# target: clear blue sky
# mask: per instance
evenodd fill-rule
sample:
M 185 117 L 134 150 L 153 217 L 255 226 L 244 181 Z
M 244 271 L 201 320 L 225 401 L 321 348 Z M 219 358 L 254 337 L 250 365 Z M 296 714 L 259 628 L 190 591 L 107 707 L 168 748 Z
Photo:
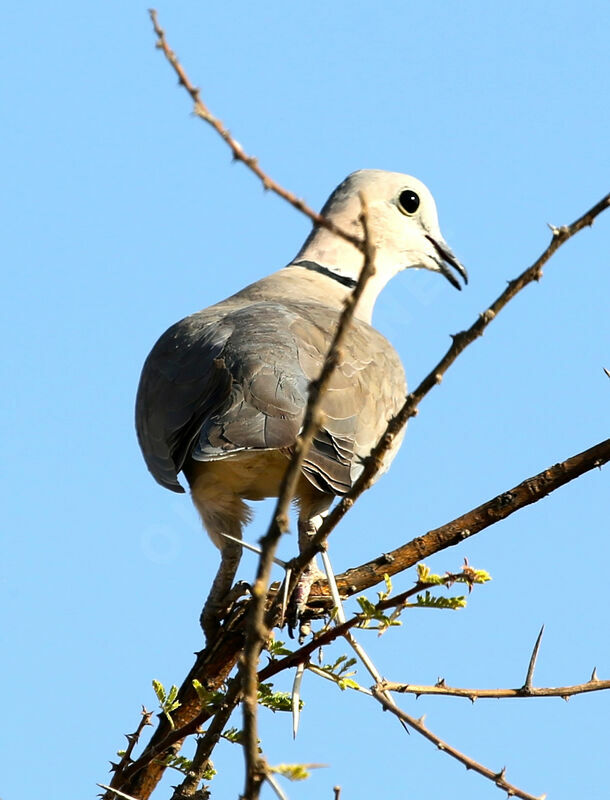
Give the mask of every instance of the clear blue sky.
M 200 529 L 188 499 L 162 490 L 147 473 L 136 444 L 131 412 L 140 368 L 154 340 L 169 324 L 287 263 L 309 231 L 307 221 L 262 188 L 204 124 L 190 116 L 190 104 L 155 45 L 145 5 L 130 3 L 66 3 L 12 3 L 3 10 L 3 333 L 3 532 L 1 548 L 3 732 L 0 791 L 3 800 L 88 798 L 108 779 L 107 763 L 137 723 L 140 705 L 155 706 L 150 679 L 180 683 L 202 641 L 197 619 L 218 555 Z M 569 223 L 609 190 L 610 80 L 607 2 L 361 2 L 236 3 L 161 2 L 160 22 L 206 101 L 274 177 L 318 207 L 344 175 L 363 166 L 408 172 L 424 180 L 436 196 L 444 236 L 470 270 L 471 284 L 460 295 L 434 274 L 399 275 L 378 302 L 375 322 L 400 351 L 413 387 L 448 347 L 449 336 L 470 323 L 548 243 L 547 223 Z M 608 435 L 610 344 L 610 211 L 555 256 L 541 281 L 517 298 L 423 404 L 390 473 L 361 501 L 330 542 L 334 567 L 339 572 L 436 526 Z M 494 576 L 459 613 L 413 612 L 378 645 L 372 633 L 363 637 L 387 679 L 491 687 L 520 685 L 539 626 L 547 624 L 536 680 L 545 686 L 582 682 L 596 664 L 600 677 L 610 677 L 607 592 L 609 474 L 598 470 L 472 540 L 429 561 L 436 570 L 456 570 L 465 557 Z M 341 784 L 345 800 L 437 794 L 483 799 L 502 796 L 495 788 L 401 728 L 371 702 L 306 676 L 301 733 L 293 744 L 288 717 L 264 715 L 263 744 L 270 763 L 302 761 L 330 764 L 304 785 L 287 786 L 291 798 L 332 797 L 332 785 Z M 492 702 L 401 698 L 402 705 L 447 739 L 529 791 L 560 800 L 607 797 L 609 694 L 571 699 Z M 218 751 L 216 797 L 236 797 L 242 787 L 242 753 L 228 745 Z M 254 541 L 264 528 L 268 506 L 261 506 L 248 537 Z M 396 590 L 409 587 L 413 575 L 397 577 Z M 243 577 L 252 576 L 254 560 L 245 558 Z

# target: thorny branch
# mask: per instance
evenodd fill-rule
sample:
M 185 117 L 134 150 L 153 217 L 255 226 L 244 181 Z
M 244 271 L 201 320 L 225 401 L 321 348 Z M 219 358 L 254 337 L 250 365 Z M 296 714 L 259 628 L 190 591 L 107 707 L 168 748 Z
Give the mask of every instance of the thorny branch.
M 536 500 L 585 471 L 608 460 L 608 441 L 539 475 L 495 500 L 506 499 L 506 513 L 498 506 L 484 505 L 464 516 L 407 544 L 401 562 L 396 552 L 338 577 L 343 590 L 347 595 L 378 582 L 384 573 L 393 574 L 415 563 L 425 555 L 461 541 L 527 504 Z M 606 196 L 571 225 L 552 229 L 552 240 L 538 260 L 516 279 L 510 282 L 507 288 L 470 328 L 456 335 L 447 353 L 413 393 L 408 396 L 402 409 L 390 423 L 384 435 L 367 460 L 363 474 L 322 526 L 311 548 L 293 563 L 296 568 L 302 567 L 321 547 L 326 537 L 363 491 L 370 486 L 386 450 L 409 417 L 414 416 L 423 397 L 440 381 L 447 370 L 465 348 L 483 333 L 488 324 L 523 287 L 542 276 L 542 267 L 561 245 L 593 220 L 610 205 L 610 194 Z M 231 670 L 243 641 L 244 619 L 239 607 L 232 617 L 233 627 L 226 625 L 220 639 L 211 643 L 200 653 L 181 689 L 180 696 L 183 704 L 176 715 L 177 729 L 169 732 L 163 718 L 149 745 L 138 759 L 116 772 L 112 784 L 124 794 L 130 790 L 139 798 L 148 798 L 164 771 L 163 758 L 173 749 L 176 753 L 185 737 L 197 731 L 200 725 L 213 715 L 209 710 L 201 710 L 192 687 L 192 679 L 199 676 L 206 685 L 218 685 Z M 150 14 L 157 38 L 157 45 L 170 63 L 193 101 L 195 114 L 210 124 L 230 147 L 234 158 L 249 167 L 263 183 L 264 188 L 273 191 L 311 219 L 314 224 L 325 226 L 363 251 L 364 242 L 339 229 L 269 177 L 233 138 L 221 121 L 214 117 L 201 100 L 198 89 L 191 82 L 167 42 L 163 31 L 158 24 L 156 12 L 151 9 Z M 403 718 L 405 722 L 469 767 L 480 772 L 510 793 L 528 800 L 533 798 L 506 783 L 503 772 L 496 775 L 449 747 L 384 697 L 379 701 Z M 239 700 L 240 690 L 239 681 L 234 681 L 225 697 L 222 709 L 216 712 L 214 723 L 221 729 L 224 716 L 229 714 Z M 517 499 L 510 496 L 518 490 L 533 491 L 536 499 L 524 501 L 520 491 Z M 556 480 L 555 470 L 565 470 L 565 476 Z M 259 650 L 261 629 L 253 634 L 259 641 L 255 648 Z M 593 454 L 596 463 L 590 463 L 586 458 Z M 210 736 L 209 744 L 213 747 L 215 743 Z M 106 796 L 115 797 L 114 791 Z
M 265 189 L 273 192 L 285 200 L 296 209 L 304 214 L 315 224 L 326 228 L 351 243 L 363 252 L 364 242 L 357 237 L 345 231 L 307 205 L 304 201 L 285 189 L 262 170 L 259 165 L 257 159 L 247 154 L 219 119 L 213 115 L 200 98 L 200 89 L 191 82 L 186 72 L 167 42 L 164 30 L 159 26 L 157 12 L 150 8 L 149 13 L 156 34 L 158 38 L 156 46 L 162 51 L 178 76 L 179 84 L 183 86 L 190 96 L 194 104 L 194 112 L 196 116 L 210 124 L 231 149 L 234 159 L 243 163 L 259 178 Z
M 546 795 L 534 796 L 509 783 L 505 778 L 505 768 L 496 773 L 445 742 L 425 726 L 423 719 L 416 719 L 399 708 L 393 701 L 383 694 L 382 686 L 375 686 L 372 691 L 375 697 L 385 709 L 391 712 L 401 720 L 434 744 L 441 750 L 460 762 L 468 769 L 472 770 L 491 780 L 496 786 L 511 795 L 518 797 L 524 800 L 544 800 Z
M 298 564 L 307 562 L 318 550 L 320 545 L 361 495 L 371 486 L 381 466 L 385 455 L 391 447 L 395 438 L 410 418 L 417 414 L 420 402 L 436 385 L 440 384 L 445 374 L 461 353 L 473 342 L 482 335 L 489 324 L 512 299 L 527 285 L 542 278 L 542 268 L 562 245 L 582 229 L 593 224 L 594 219 L 610 206 L 610 192 L 570 225 L 552 228 L 552 237 L 548 246 L 534 263 L 513 280 L 509 281 L 507 288 L 478 318 L 468 329 L 454 335 L 452 343 L 446 353 L 415 390 L 408 395 L 403 406 L 388 424 L 385 432 L 364 463 L 364 470 L 352 487 L 326 518 L 307 549 L 298 557 Z
M 412 540 L 368 562 L 337 576 L 337 583 L 342 595 L 347 596 L 366 589 L 380 582 L 385 574 L 391 576 L 401 572 L 433 554 L 459 543 L 532 503 L 536 502 L 567 483 L 595 468 L 599 468 L 610 460 L 610 438 L 582 452 L 552 466 L 524 481 L 455 519 Z M 327 595 L 327 588 L 322 586 L 312 589 L 312 601 L 317 594 Z
M 141 719 L 135 732 L 125 735 L 128 741 L 128 745 L 121 757 L 120 761 L 116 764 L 112 763 L 112 771 L 117 772 L 125 768 L 132 760 L 133 751 L 140 738 L 143 731 L 146 726 L 152 725 L 151 720 L 153 713 L 142 706 Z
M 357 613 L 350 618 L 331 627 L 327 627 L 323 630 L 317 633 L 306 643 L 293 652 L 280 659 L 275 659 L 259 671 L 258 676 L 259 681 L 262 682 L 287 669 L 307 662 L 311 655 L 320 648 L 325 647 L 337 639 L 344 636 L 353 628 L 358 626 L 370 618 L 367 614 Z M 422 581 L 418 580 L 412 588 L 400 593 L 381 600 L 373 606 L 373 612 L 381 612 L 393 608 L 404 607 L 408 599 L 428 589 L 439 588 L 439 583 L 435 581 Z M 452 580 L 462 577 L 465 573 L 450 576 Z
M 475 534 L 586 472 L 602 465 L 610 459 L 610 439 L 592 448 L 544 471 L 451 522 L 432 531 L 369 563 L 338 576 L 337 580 L 345 595 L 350 595 L 376 584 L 383 579 L 383 573 L 395 574 L 406 569 L 429 555 Z M 116 771 L 112 785 L 143 798 L 148 798 L 163 773 L 162 761 L 170 749 L 177 746 L 210 718 L 211 714 L 208 710 L 200 711 L 198 705 L 184 703 L 174 716 L 177 726 L 175 730 L 164 731 L 163 722 L 144 753 L 134 762 Z M 360 622 L 360 617 L 354 617 L 342 625 L 330 628 L 293 653 L 262 668 L 258 674 L 258 680 L 262 682 L 284 670 L 303 662 L 319 647 L 329 643 Z M 180 697 L 193 693 L 192 681 L 196 676 L 203 683 L 217 683 L 218 664 L 214 657 L 214 643 L 200 654 L 195 665 L 181 688 Z M 243 643 L 243 637 L 235 635 L 232 642 L 223 642 L 227 646 L 220 659 L 225 670 L 230 669 Z M 392 607 L 425 586 L 417 586 L 378 604 L 379 611 Z M 227 720 L 238 701 L 238 686 L 237 681 L 225 697 L 224 710 Z M 423 695 L 426 687 L 416 687 Z M 442 694 L 437 687 L 433 693 Z M 473 690 L 465 690 L 467 697 Z
M 385 690 L 417 695 L 443 695 L 469 698 L 472 702 L 480 698 L 492 698 L 496 699 L 538 697 L 561 697 L 567 701 L 573 695 L 610 689 L 610 680 L 599 680 L 594 667 L 590 679 L 584 683 L 565 687 L 533 687 L 533 676 L 543 634 L 544 626 L 542 626 L 535 643 L 529 663 L 524 684 L 520 687 L 513 689 L 496 689 L 492 690 L 455 688 L 448 686 L 443 678 L 439 679 L 434 686 L 419 686 L 412 684 L 398 683 L 384 680 L 379 687 Z
M 246 785 L 244 796 L 251 800 L 258 797 L 265 770 L 258 749 L 257 720 L 257 699 L 258 685 L 257 668 L 260 654 L 269 633 L 269 628 L 265 621 L 265 611 L 273 558 L 281 535 L 288 531 L 288 512 L 301 472 L 301 468 L 312 442 L 322 423 L 320 407 L 323 396 L 341 356 L 341 348 L 346 336 L 356 308 L 368 281 L 374 273 L 374 263 L 375 249 L 368 234 L 366 198 L 361 194 L 360 199 L 362 207 L 360 218 L 364 233 L 364 262 L 356 285 L 346 301 L 329 348 L 319 378 L 311 383 L 301 432 L 294 447 L 294 452 L 282 481 L 280 492 L 268 531 L 261 540 L 261 554 L 256 578 L 252 588 L 252 597 L 247 624 L 246 643 L 240 669 L 243 691 L 244 749 L 246 756 Z
M 436 685 L 423 685 L 407 684 L 389 681 L 384 681 L 379 687 L 385 690 L 393 692 L 413 694 L 417 696 L 424 695 L 440 695 L 462 697 L 473 701 L 481 698 L 492 699 L 542 697 L 560 697 L 566 699 L 578 694 L 606 690 L 610 689 L 610 680 L 601 680 L 594 677 L 582 684 L 559 687 L 529 687 L 489 689 L 465 688 L 450 687 L 442 678 Z

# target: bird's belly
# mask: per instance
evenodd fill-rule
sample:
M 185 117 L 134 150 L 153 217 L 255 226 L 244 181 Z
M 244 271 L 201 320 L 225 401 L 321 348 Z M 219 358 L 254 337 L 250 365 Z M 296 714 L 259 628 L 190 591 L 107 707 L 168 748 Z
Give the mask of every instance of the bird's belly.
M 206 483 L 223 485 L 227 492 L 238 496 L 246 500 L 257 501 L 265 498 L 278 496 L 281 482 L 289 462 L 287 456 L 278 450 L 239 452 L 229 457 L 211 461 L 191 461 L 191 469 L 196 475 L 198 485 L 203 487 Z

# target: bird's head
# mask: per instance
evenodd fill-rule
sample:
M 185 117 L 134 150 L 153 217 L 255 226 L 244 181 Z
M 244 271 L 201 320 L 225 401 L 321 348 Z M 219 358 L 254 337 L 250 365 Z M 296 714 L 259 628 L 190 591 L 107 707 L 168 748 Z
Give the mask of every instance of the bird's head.
M 422 268 L 441 273 L 456 289 L 461 289 L 460 278 L 467 284 L 467 272 L 445 241 L 440 231 L 434 198 L 428 188 L 419 180 L 406 174 L 376 170 L 360 170 L 348 176 L 333 192 L 322 209 L 322 214 L 347 233 L 363 238 L 361 195 L 366 201 L 369 237 L 375 248 L 375 275 L 371 287 L 375 297 L 387 282 L 397 273 L 409 268 Z M 357 279 L 363 262 L 361 253 L 352 245 L 321 226 L 316 225 L 293 263 L 305 260 L 319 264 L 328 270 L 345 278 Z

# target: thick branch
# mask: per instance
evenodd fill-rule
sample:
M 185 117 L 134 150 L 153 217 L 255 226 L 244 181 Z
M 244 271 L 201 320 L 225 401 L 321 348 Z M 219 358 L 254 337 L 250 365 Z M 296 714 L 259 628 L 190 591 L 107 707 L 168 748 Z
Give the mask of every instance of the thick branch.
M 565 484 L 596 467 L 600 467 L 610 460 L 610 438 L 535 475 L 461 516 L 369 562 L 349 570 L 337 577 L 337 583 L 343 596 L 348 596 L 366 589 L 380 582 L 385 574 L 392 576 L 414 565 L 423 559 L 448 547 L 456 545 L 528 505 L 536 502 Z M 324 585 L 317 585 L 312 592 L 312 602 L 319 595 L 328 596 L 328 588 Z

